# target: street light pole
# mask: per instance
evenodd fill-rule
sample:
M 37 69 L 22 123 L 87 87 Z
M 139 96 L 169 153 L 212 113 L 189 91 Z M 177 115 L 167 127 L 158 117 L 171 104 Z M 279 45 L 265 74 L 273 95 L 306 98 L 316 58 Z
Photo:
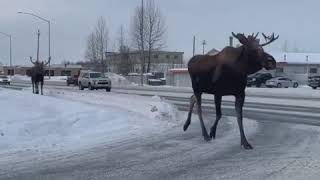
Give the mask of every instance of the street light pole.
M 10 68 L 12 68 L 12 36 L 9 34 L 5 34 L 7 33 L 0 32 L 0 34 L 5 35 L 7 37 L 9 37 L 9 41 L 10 51 Z
M 202 43 L 203 47 L 203 55 L 204 53 L 206 42 L 204 39 Z
M 48 60 L 49 61 L 48 65 L 49 75 L 49 80 L 51 76 L 50 70 L 51 58 L 51 25 L 50 20 L 44 18 L 32 13 L 22 12 L 17 12 L 20 14 L 24 14 L 33 16 L 38 18 L 39 19 L 40 19 L 48 23 L 48 37 L 49 35 L 48 40 L 49 44 L 48 45 L 49 50 L 48 51 L 49 55 Z

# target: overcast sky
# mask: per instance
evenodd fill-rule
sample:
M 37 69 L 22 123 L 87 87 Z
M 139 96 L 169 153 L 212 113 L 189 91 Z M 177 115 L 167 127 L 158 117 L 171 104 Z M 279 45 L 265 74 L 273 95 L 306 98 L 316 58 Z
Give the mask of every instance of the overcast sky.
M 267 33 L 274 32 L 280 35 L 279 40 L 268 47 L 267 51 L 281 50 L 284 40 L 288 40 L 289 48 L 296 48 L 320 52 L 318 43 L 320 28 L 320 3 L 316 0 L 270 0 L 266 1 L 252 0 L 163 0 L 155 0 L 166 20 L 167 28 L 167 42 L 165 50 L 185 52 L 186 59 L 192 55 L 192 36 L 197 35 L 197 53 L 202 53 L 201 41 L 205 39 L 207 43 L 206 49 L 215 48 L 221 49 L 228 44 L 228 37 L 232 31 L 249 33 L 258 31 Z M 46 23 L 31 16 L 18 14 L 18 11 L 31 12 L 51 20 L 52 56 L 53 63 L 59 63 L 64 60 L 76 61 L 84 59 L 87 36 L 93 29 L 99 16 L 106 17 L 110 37 L 113 42 L 111 48 L 114 44 L 120 25 L 123 24 L 128 35 L 130 31 L 130 22 L 135 9 L 140 4 L 140 0 L 0 0 L 0 32 L 12 34 L 13 38 L 13 64 L 27 64 L 29 55 L 36 57 L 36 32 L 39 27 L 41 33 L 40 48 L 41 59 L 48 57 L 48 28 Z M 9 64 L 9 39 L 0 35 L 0 63 Z

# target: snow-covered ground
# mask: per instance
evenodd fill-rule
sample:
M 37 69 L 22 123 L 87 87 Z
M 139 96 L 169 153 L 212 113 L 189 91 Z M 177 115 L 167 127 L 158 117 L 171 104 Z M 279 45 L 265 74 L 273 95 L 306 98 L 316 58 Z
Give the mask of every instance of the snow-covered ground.
M 112 93 L 107 93 L 103 91 L 73 91 L 54 89 L 45 89 L 45 96 L 34 95 L 29 91 L 15 91 L 0 88 L 0 111 L 1 117 L 0 126 L 0 177 L 11 177 L 20 173 L 26 173 L 22 179 L 78 179 L 130 179 L 318 179 L 320 163 L 319 148 L 320 129 L 315 126 L 281 123 L 276 118 L 267 122 L 257 122 L 253 120 L 244 119 L 245 132 L 249 141 L 255 148 L 250 151 L 241 149 L 239 143 L 239 132 L 236 120 L 232 117 L 223 117 L 217 131 L 217 138 L 209 143 L 203 142 L 197 116 L 193 115 L 192 122 L 187 132 L 182 132 L 182 126 L 186 117 L 186 113 L 179 112 L 174 106 L 157 96 L 149 97 Z M 213 124 L 214 116 L 206 114 L 205 121 L 207 127 Z
M 2 152 L 30 149 L 67 148 L 74 148 L 78 146 L 87 146 L 102 141 L 111 141 L 136 134 L 142 133 L 159 129 L 158 126 L 168 125 L 173 126 L 179 123 L 179 113 L 173 105 L 165 102 L 158 97 L 143 97 L 124 95 L 109 94 L 105 96 L 96 96 L 93 94 L 88 96 L 84 94 L 72 93 L 57 91 L 49 91 L 49 95 L 53 97 L 34 95 L 29 92 L 0 89 L 0 112 L 1 116 L 0 127 L 0 157 Z

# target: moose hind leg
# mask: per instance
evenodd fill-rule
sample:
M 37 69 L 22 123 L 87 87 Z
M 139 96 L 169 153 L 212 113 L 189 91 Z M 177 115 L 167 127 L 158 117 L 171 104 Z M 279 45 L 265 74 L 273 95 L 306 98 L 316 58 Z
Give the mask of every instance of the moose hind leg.
M 42 80 L 40 83 L 41 93 L 42 96 L 43 94 L 43 84 L 44 84 Z
M 211 128 L 210 132 L 210 136 L 211 138 L 215 138 L 216 136 L 216 131 L 218 123 L 222 116 L 221 107 L 222 96 L 216 95 L 214 97 L 215 102 L 216 114 L 216 119 L 214 124 Z
M 187 119 L 183 127 L 183 129 L 185 132 L 188 128 L 191 122 L 191 118 L 194 106 L 195 102 L 196 104 L 196 99 L 195 95 L 192 95 L 190 98 L 190 105 Z
M 35 82 L 35 93 L 38 94 L 39 94 L 39 83 L 37 82 Z
M 34 95 L 35 93 L 34 85 L 35 86 L 34 82 L 32 82 L 32 83 L 32 91 Z
M 237 120 L 240 132 L 241 144 L 245 149 L 253 149 L 253 148 L 248 142 L 245 135 L 243 127 L 243 121 L 242 112 L 245 96 L 244 92 L 242 95 L 240 95 L 236 96 L 235 109 L 236 107 Z
M 205 141 L 210 141 L 211 139 L 207 132 L 207 130 L 206 130 L 202 116 L 201 100 L 201 94 L 196 94 L 198 95 L 194 95 L 196 96 L 196 100 L 197 104 L 198 114 L 199 118 L 202 131 L 202 135 L 203 135 Z

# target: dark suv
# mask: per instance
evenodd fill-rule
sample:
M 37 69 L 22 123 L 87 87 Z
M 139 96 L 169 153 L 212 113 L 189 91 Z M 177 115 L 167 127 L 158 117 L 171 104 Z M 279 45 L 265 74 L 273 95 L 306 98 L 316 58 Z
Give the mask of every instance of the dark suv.
M 256 73 L 256 74 L 249 76 L 248 75 L 247 82 L 247 86 L 250 87 L 252 86 L 261 87 L 261 85 L 266 83 L 266 81 L 272 78 L 272 75 L 269 73 Z
M 73 75 L 75 76 L 68 76 L 66 82 L 67 86 L 71 85 L 69 84 L 74 84 L 74 86 L 77 86 L 78 84 L 78 77 L 80 76 L 76 75 Z
M 315 88 L 320 87 L 320 76 L 312 76 L 308 78 L 308 85 L 314 89 L 317 89 Z

